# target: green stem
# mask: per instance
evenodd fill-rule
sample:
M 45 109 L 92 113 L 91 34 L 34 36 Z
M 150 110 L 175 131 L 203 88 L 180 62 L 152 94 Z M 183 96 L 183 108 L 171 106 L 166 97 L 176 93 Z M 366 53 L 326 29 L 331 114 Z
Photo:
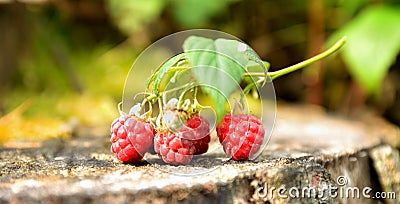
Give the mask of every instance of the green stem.
M 331 47 L 327 50 L 311 58 L 294 65 L 291 66 L 277 71 L 272 72 L 268 72 L 267 75 L 273 80 L 279 77 L 297 70 L 305 67 L 332 54 L 333 53 L 339 49 L 345 44 L 346 40 L 346 36 L 344 36 Z M 250 73 L 246 73 L 246 75 L 255 76 L 265 76 L 265 73 L 257 72 L 248 72 Z
M 204 108 L 208 107 L 210 106 L 203 106 L 199 103 L 197 99 L 198 88 L 197 86 L 192 89 L 194 89 L 193 98 L 193 109 L 196 110 L 200 110 Z
M 193 86 L 195 83 L 188 83 L 190 84 L 185 84 L 181 86 L 172 88 L 173 89 L 166 90 L 161 92 L 160 95 L 161 95 L 177 91 L 177 90 L 189 87 L 189 86 Z
M 187 89 L 183 91 L 179 97 L 178 102 L 178 104 L 177 108 L 180 109 L 181 109 L 183 104 L 184 104 L 184 96 L 186 95 L 187 91 L 191 90 L 189 89 Z

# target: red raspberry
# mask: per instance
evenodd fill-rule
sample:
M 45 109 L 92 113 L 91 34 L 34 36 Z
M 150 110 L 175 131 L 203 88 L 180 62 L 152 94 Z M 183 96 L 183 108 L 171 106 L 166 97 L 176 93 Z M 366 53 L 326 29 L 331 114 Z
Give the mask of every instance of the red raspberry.
M 201 117 L 197 116 L 193 116 L 187 121 L 185 125 L 176 132 L 172 132 L 168 130 L 158 132 L 154 138 L 154 146 L 155 152 L 159 154 L 166 163 L 175 164 L 188 164 L 191 160 L 194 155 L 202 154 L 208 151 L 208 144 L 210 141 L 209 128 L 209 124 L 207 120 Z
M 252 115 L 240 114 L 236 115 L 226 115 L 223 119 L 220 125 L 218 125 L 216 129 L 218 137 L 220 142 L 223 146 L 225 153 L 232 157 L 233 160 L 243 160 L 247 159 L 251 157 L 259 151 L 261 146 L 263 142 L 264 136 L 265 131 L 260 120 Z
M 115 119 L 111 126 L 111 150 L 120 161 L 127 163 L 135 163 L 141 160 L 143 156 L 149 149 L 152 144 L 154 136 L 154 132 L 151 124 L 145 122 L 139 121 L 131 117 L 127 116 L 122 116 L 116 119 Z

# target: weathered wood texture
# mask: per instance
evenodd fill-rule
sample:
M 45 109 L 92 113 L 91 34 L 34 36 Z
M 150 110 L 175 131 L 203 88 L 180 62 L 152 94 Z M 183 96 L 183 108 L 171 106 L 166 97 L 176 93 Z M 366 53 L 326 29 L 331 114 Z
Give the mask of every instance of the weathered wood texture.
M 267 147 L 255 161 L 237 162 L 233 161 L 221 162 L 224 157 L 222 153 L 211 154 L 206 168 L 217 168 L 209 173 L 192 176 L 180 176 L 165 172 L 162 168 L 185 170 L 185 167 L 174 167 L 163 164 L 151 164 L 144 162 L 138 165 L 128 165 L 117 162 L 109 151 L 108 136 L 96 136 L 77 137 L 67 142 L 55 140 L 44 142 L 40 148 L 20 149 L 0 149 L 0 203 L 129 203 L 133 202 L 144 203 L 246 203 L 250 202 L 261 203 L 265 202 L 276 203 L 372 203 L 380 202 L 398 203 L 400 185 L 399 146 L 400 136 L 398 128 L 372 116 L 366 116 L 359 120 L 352 120 L 330 115 L 315 107 L 295 106 L 278 106 L 276 125 L 273 135 Z M 371 187 L 370 195 L 376 192 L 384 191 L 397 193 L 397 199 L 381 199 L 365 198 L 360 191 L 360 198 L 346 198 L 342 191 L 346 187 L 357 187 L 361 190 L 365 187 Z M 284 197 L 295 193 L 293 186 L 301 191 L 303 187 L 319 190 L 331 187 L 331 197 L 326 190 L 323 197 L 305 195 L 297 197 Z M 283 196 L 279 196 L 279 191 Z

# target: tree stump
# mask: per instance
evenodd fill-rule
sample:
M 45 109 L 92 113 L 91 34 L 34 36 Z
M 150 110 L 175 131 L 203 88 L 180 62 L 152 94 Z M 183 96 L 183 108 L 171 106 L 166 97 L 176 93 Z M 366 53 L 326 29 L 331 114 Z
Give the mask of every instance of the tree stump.
M 279 105 L 274 131 L 268 146 L 255 161 L 226 161 L 208 165 L 215 171 L 193 176 L 181 176 L 169 173 L 158 168 L 166 164 L 150 164 L 145 161 L 137 165 L 122 164 L 115 160 L 109 149 L 109 135 L 99 136 L 78 136 L 68 141 L 54 140 L 45 141 L 38 148 L 0 148 L 0 203 L 173 203 L 177 202 L 186 203 L 355 203 L 375 203 L 379 201 L 390 203 L 398 203 L 400 184 L 399 146 L 400 136 L 398 127 L 393 126 L 376 117 L 369 115 L 356 120 L 327 114 L 319 108 L 308 106 L 295 106 Z M 375 196 L 380 192 L 393 192 L 397 198 L 380 199 Z M 223 152 L 214 156 L 223 157 Z

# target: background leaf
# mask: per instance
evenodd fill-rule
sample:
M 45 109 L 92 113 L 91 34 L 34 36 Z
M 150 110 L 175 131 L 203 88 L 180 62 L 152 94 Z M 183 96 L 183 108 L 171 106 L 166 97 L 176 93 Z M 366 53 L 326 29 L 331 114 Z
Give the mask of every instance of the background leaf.
M 241 42 L 235 40 L 219 39 L 214 40 L 202 37 L 192 36 L 185 40 L 183 47 L 188 60 L 192 66 L 197 68 L 193 69 L 194 75 L 199 82 L 215 88 L 202 87 L 203 91 L 210 96 L 216 106 L 217 120 L 221 119 L 225 113 L 224 105 L 226 101 L 225 97 L 229 97 L 234 92 L 237 87 L 235 84 L 240 82 L 245 71 L 245 67 L 248 62 L 247 56 L 243 53 L 238 51 L 238 46 Z
M 189 28 L 197 26 L 202 24 L 212 17 L 217 15 L 224 11 L 230 2 L 234 1 L 218 0 L 204 0 L 199 4 L 198 0 L 174 0 L 170 2 L 172 7 L 171 11 L 176 20 L 185 27 Z
M 400 9 L 398 8 L 385 6 L 376 6 L 367 9 L 364 11 L 352 21 L 337 32 L 331 40 L 335 40 L 337 37 L 345 35 L 348 37 L 347 43 L 342 52 L 343 58 L 348 67 L 351 74 L 362 86 L 370 94 L 376 94 L 390 66 L 395 60 L 400 48 Z
M 73 127 L 64 121 L 57 118 L 50 118 L 38 117 L 26 119 L 23 114 L 29 107 L 32 101 L 25 101 L 25 102 L 6 115 L 0 117 L 0 145 L 4 143 L 10 142 L 27 141 L 40 141 L 45 139 L 54 138 L 61 138 L 66 139 L 70 137 L 72 132 Z
M 146 25 L 158 17 L 161 13 L 165 5 L 165 1 L 161 0 L 134 0 L 124 1 L 112 0 L 108 0 L 108 10 L 111 15 L 120 29 L 129 35 L 130 34 L 141 29 Z

